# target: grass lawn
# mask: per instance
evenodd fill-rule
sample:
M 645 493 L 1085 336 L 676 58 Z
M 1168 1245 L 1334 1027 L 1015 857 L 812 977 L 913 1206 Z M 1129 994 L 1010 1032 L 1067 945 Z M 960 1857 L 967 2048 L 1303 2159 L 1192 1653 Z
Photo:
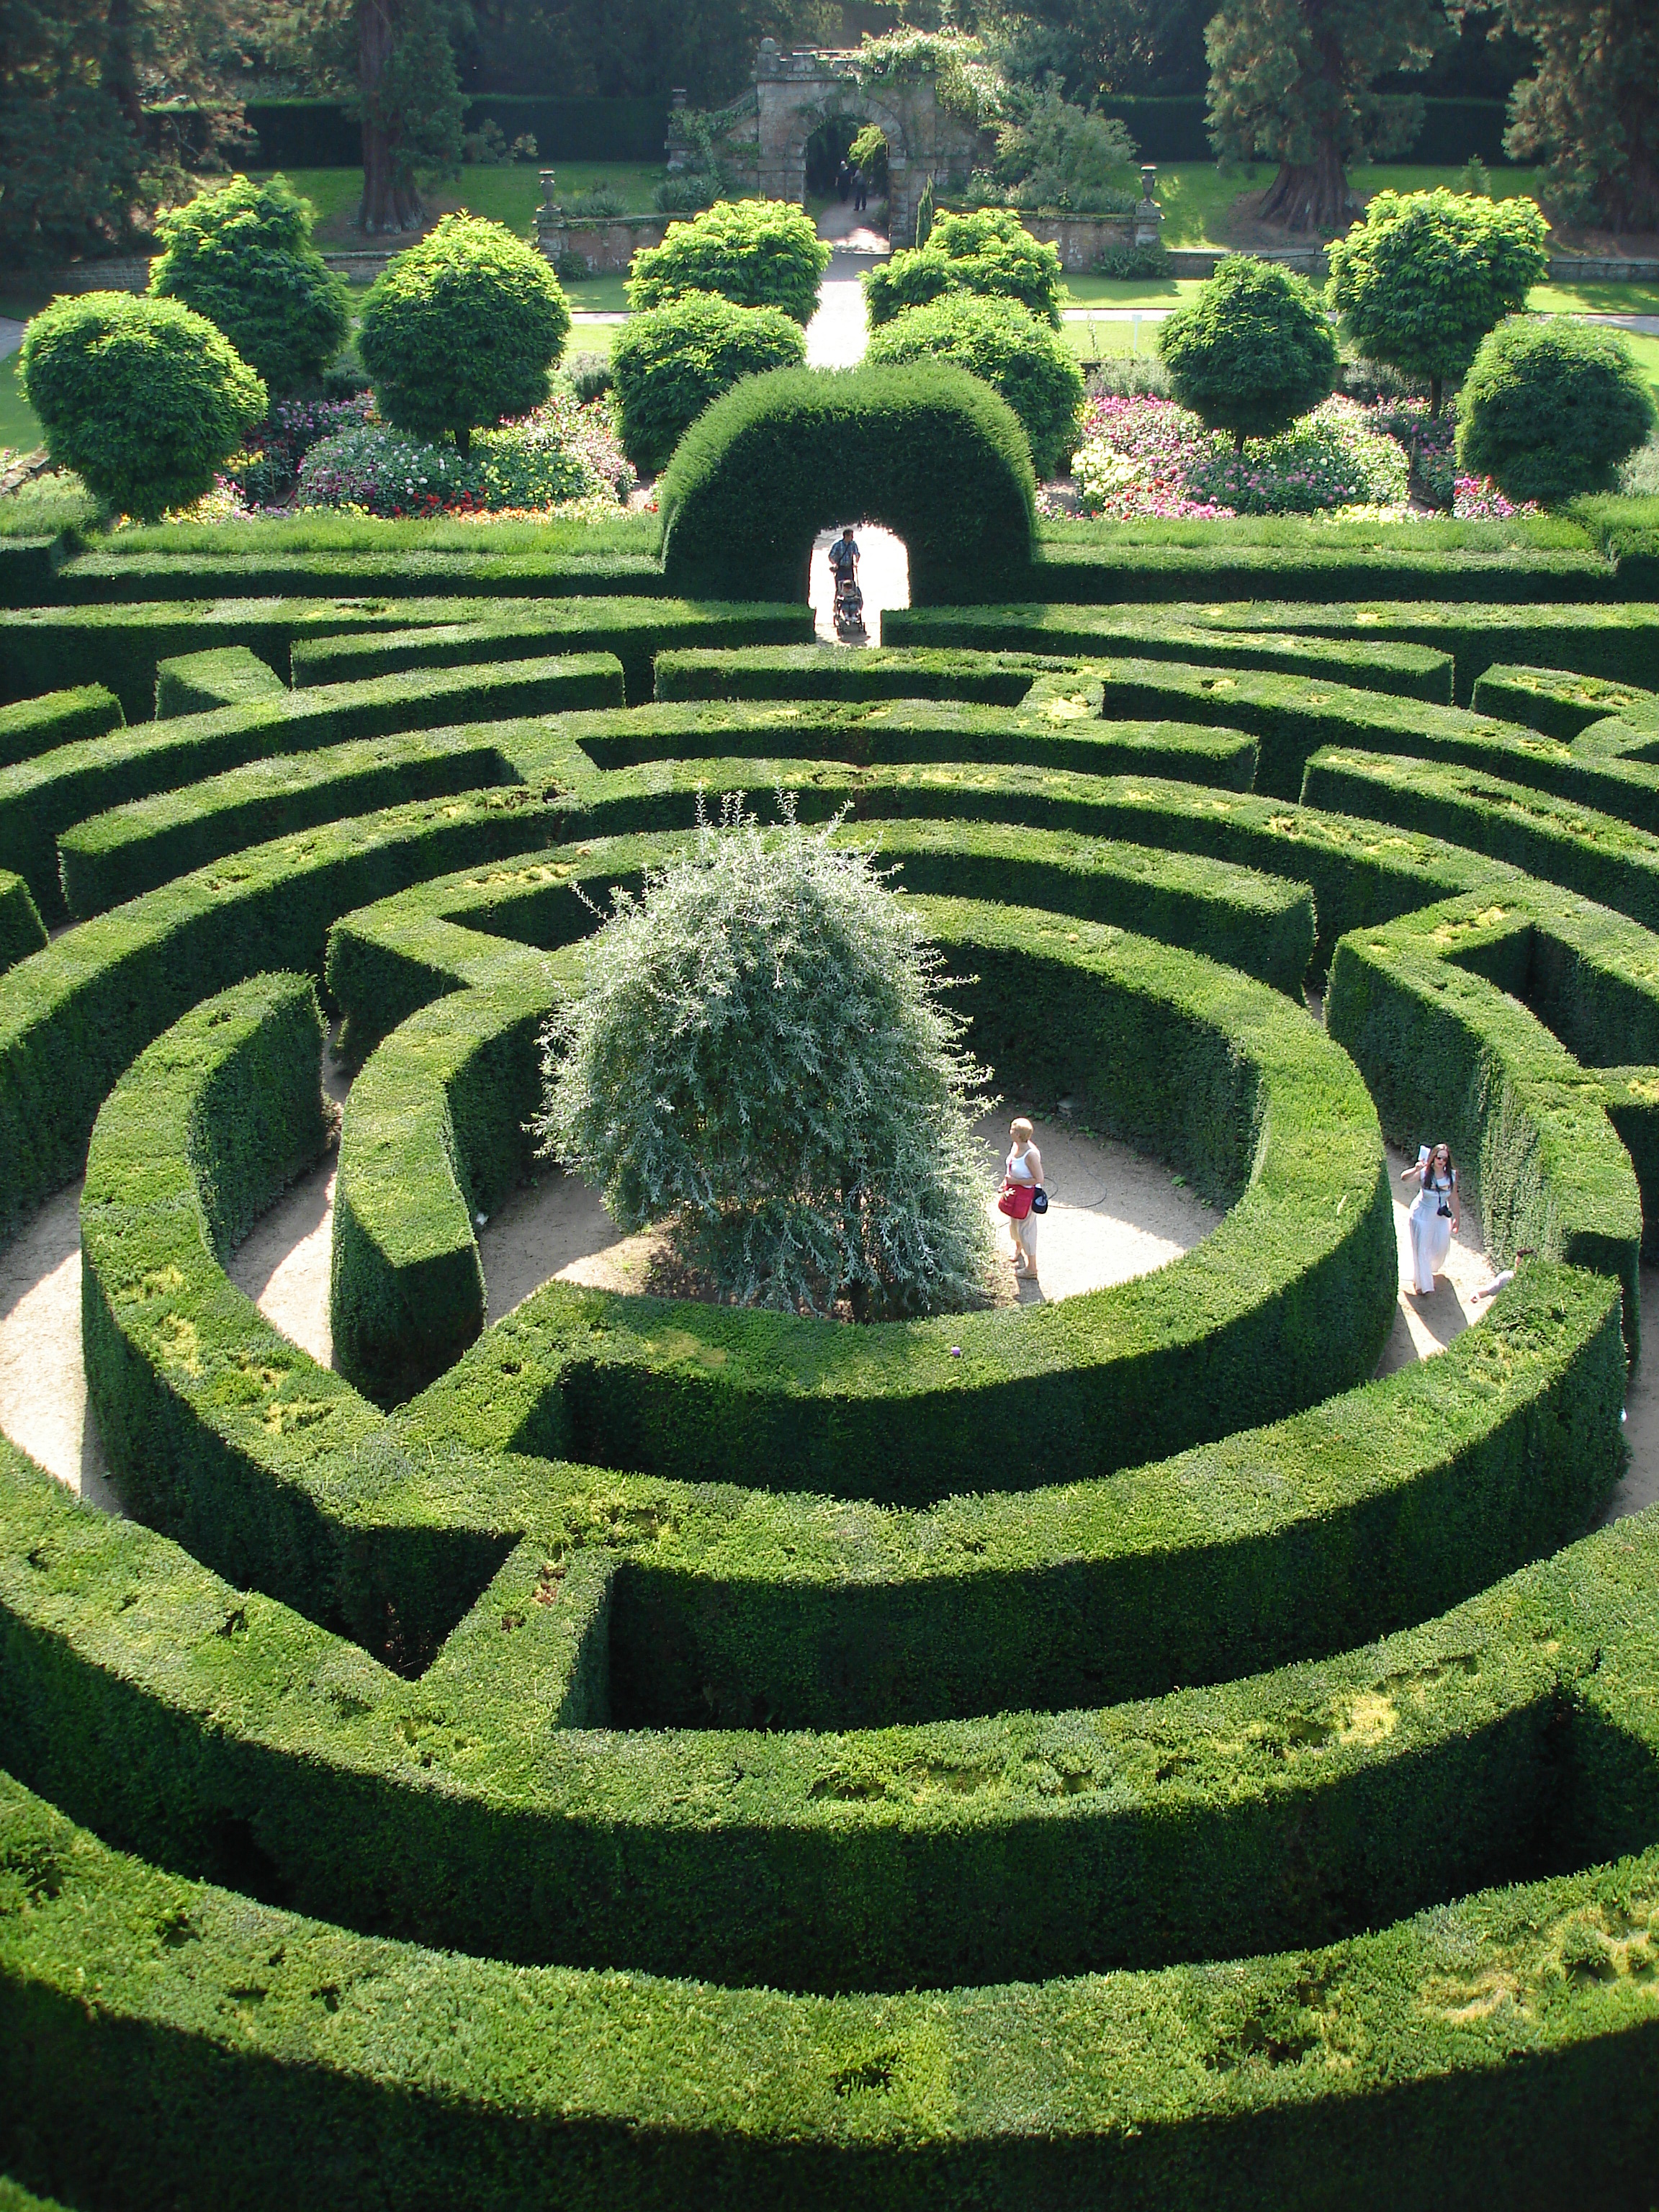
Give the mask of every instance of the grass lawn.
M 1115 308 L 1172 308 L 1202 289 L 1202 279 L 1115 279 L 1085 274 L 1071 274 L 1063 279 L 1061 307 L 1103 307 Z
M 1143 323 L 1138 334 L 1133 321 L 1090 319 L 1066 321 L 1059 332 L 1062 343 L 1081 361 L 1094 361 L 1109 355 L 1127 355 L 1137 351 L 1150 357 L 1157 353 L 1157 324 Z
M 539 173 L 536 164 L 503 166 L 468 165 L 458 178 L 434 179 L 422 189 L 429 210 L 439 212 L 461 208 L 502 222 L 520 234 L 530 234 L 540 198 Z M 351 168 L 298 169 L 286 173 L 291 184 L 312 203 L 315 211 L 318 243 L 336 250 L 374 246 L 353 225 L 362 191 L 362 171 Z M 557 167 L 557 190 L 561 200 L 605 184 L 623 198 L 629 212 L 652 213 L 653 191 L 666 173 L 662 167 L 626 164 L 570 163 Z
M 1656 393 L 1656 398 L 1659 398 L 1659 337 L 1641 334 L 1626 332 L 1626 336 L 1637 359 L 1638 364 Z
M 1534 287 L 1528 296 L 1528 307 L 1534 312 L 1659 314 L 1659 287 L 1641 284 L 1599 283 L 1581 284 L 1550 283 Z
M 24 399 L 19 387 L 19 356 L 15 354 L 0 362 L 0 447 L 23 452 L 32 451 L 42 442 L 38 420 Z

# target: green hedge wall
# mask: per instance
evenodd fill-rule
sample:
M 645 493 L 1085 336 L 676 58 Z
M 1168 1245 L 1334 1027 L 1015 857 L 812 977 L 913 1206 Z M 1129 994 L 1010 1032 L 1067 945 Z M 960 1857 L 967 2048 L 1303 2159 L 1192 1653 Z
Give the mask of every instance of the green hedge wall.
M 1493 664 L 1519 661 L 1649 688 L 1659 688 L 1659 606 L 1630 600 L 1601 605 L 1540 602 L 1524 595 L 1517 605 L 1483 604 L 1472 598 L 1450 597 L 1425 601 L 1377 598 L 1336 604 L 1321 595 L 1316 605 L 1288 600 L 1181 607 L 1174 618 L 1197 627 L 1236 632 L 1295 631 L 1310 637 L 1412 642 L 1454 653 L 1456 700 L 1468 702 L 1479 675 Z
M 560 818 L 530 793 L 512 789 L 413 804 L 273 842 L 238 856 L 234 866 L 206 868 L 80 927 L 0 978 L 0 1152 L 10 1170 L 0 1197 L 0 1218 L 9 1226 L 80 1171 L 97 1112 L 115 1081 L 142 1049 L 198 1000 L 274 963 L 321 975 L 327 928 L 343 912 L 436 872 L 544 846 Z
M 19 875 L 0 871 L 0 974 L 45 946 L 49 940 L 27 885 Z
M 524 2171 L 578 2211 L 708 2202 L 744 2212 L 787 2196 L 806 2212 L 830 2212 L 859 2192 L 896 2209 L 1082 2203 L 1208 2203 L 1221 2212 L 1474 2204 L 1494 2192 L 1524 2212 L 1577 2202 L 1640 2203 L 1659 2143 L 1651 2098 L 1648 1937 L 1633 1917 L 1659 1879 L 1659 1853 L 1489 1893 L 1340 1943 L 1213 1967 L 1034 1987 L 821 1998 L 514 1967 L 352 1935 L 121 1856 L 11 1783 L 0 1797 L 7 1856 L 37 1875 L 32 1910 L 5 1920 L 0 2067 L 8 2157 L 32 2180 L 119 2212 L 209 2212 L 232 2198 L 255 2212 L 337 2199 L 348 2172 L 397 2202 L 436 2191 L 468 2212 L 503 2212 L 522 2202 Z M 1040 2134 L 1013 2117 L 1036 2100 L 1048 2118 Z
M 1196 628 L 1137 610 L 1109 609 L 1093 613 L 1042 605 L 1031 608 L 896 610 L 883 615 L 884 643 L 977 654 L 1040 651 L 1094 659 L 1114 653 L 1200 663 L 1207 666 L 1327 677 L 1351 686 L 1452 705 L 1451 655 L 1423 646 L 1373 642 L 1363 635 L 1336 641 L 1303 638 L 1294 635 L 1235 636 L 1211 629 Z
M 1659 694 L 1629 684 L 1546 668 L 1510 665 L 1488 667 L 1475 680 L 1472 702 L 1475 710 L 1526 726 L 1566 744 L 1606 717 L 1659 719 Z
M 396 675 L 254 701 L 248 705 L 140 726 L 79 743 L 0 772 L 0 862 L 23 875 L 43 915 L 60 920 L 66 911 L 56 842 L 60 830 L 118 804 L 194 781 L 256 757 L 456 722 L 621 703 L 623 674 L 615 657 L 598 653 Z
M 1352 754 L 1332 745 L 1310 757 L 1302 787 L 1305 802 L 1335 811 L 1430 831 L 1469 849 L 1510 863 L 1542 882 L 1577 891 L 1651 928 L 1659 927 L 1659 837 L 1608 815 L 1454 764 L 1383 754 Z
M 1139 542 L 1116 545 L 1039 541 L 1031 596 L 1055 604 L 1107 605 L 1126 601 L 1255 599 L 1328 605 L 1334 601 L 1447 599 L 1459 605 L 1593 602 L 1616 603 L 1632 595 L 1613 562 L 1588 549 L 1525 546 L 1505 553 L 1370 544 L 1361 547 L 1236 544 L 1229 534 L 1216 533 L 1197 546 Z
M 1327 1028 L 1360 1067 L 1388 1136 L 1405 1147 L 1445 1138 L 1462 1170 L 1466 1196 L 1479 1200 L 1487 1251 L 1502 1261 L 1521 1245 L 1619 1277 L 1623 1287 L 1624 1332 L 1632 1360 L 1639 1345 L 1638 1258 L 1644 1233 L 1641 1194 L 1630 1159 L 1606 1117 L 1600 1085 L 1583 1081 L 1577 1060 L 1534 1015 L 1486 980 L 1507 942 L 1524 954 L 1540 908 L 1555 923 L 1558 911 L 1548 893 L 1528 886 L 1490 902 L 1480 897 L 1449 902 L 1342 939 L 1335 951 L 1325 1005 Z
M 813 535 L 849 518 L 883 521 L 906 542 L 913 602 L 1000 596 L 1024 582 L 1030 562 L 1035 486 L 1025 435 L 1007 404 L 967 372 L 939 364 L 841 371 L 781 370 L 749 380 L 713 404 L 686 434 L 658 485 L 665 574 L 672 591 L 761 600 L 804 599 Z
M 1063 659 L 1033 654 L 988 654 L 945 649 L 896 653 L 879 647 L 849 653 L 816 644 L 800 646 L 689 649 L 660 653 L 656 661 L 654 697 L 659 701 L 757 699 L 859 701 L 888 699 L 954 699 L 997 707 L 1024 703 L 1036 679 L 1067 665 Z
M 71 743 L 98 737 L 121 727 L 125 720 L 119 701 L 102 684 L 92 684 L 26 699 L 0 709 L 0 765 L 9 766 Z
M 771 1668 L 738 1686 L 749 1723 L 799 1708 L 787 1621 L 804 1616 L 827 1638 L 815 1699 L 936 1702 L 960 1683 L 972 1710 L 1031 1649 L 1046 1688 L 1080 1662 L 1109 1697 L 1121 1656 L 1133 1682 L 1164 1665 L 1111 1601 L 1115 1583 L 1176 1644 L 1189 1620 L 1200 1640 L 1182 1671 L 1338 1620 L 1387 1612 L 1426 1555 L 1436 1589 L 1589 1518 L 1616 1467 L 1622 1366 L 1614 1285 L 1546 1266 L 1447 1357 L 1439 1382 L 1468 1422 L 1447 1453 L 1426 1434 L 1422 1372 L 1362 1393 L 1383 1425 L 1346 1436 L 1328 1408 L 1227 1448 L 1214 1488 L 1188 1462 L 1147 1471 L 1138 1493 L 1038 1495 L 1028 1528 L 1005 1500 L 966 1501 L 918 1524 L 838 1509 L 841 1538 L 811 1499 L 733 1516 L 729 1498 L 612 1479 L 599 1490 L 533 1464 L 494 1502 L 539 1517 L 419 1682 L 398 1676 L 256 1590 L 227 1583 L 150 1529 L 88 1515 L 9 1446 L 1 1450 L 1 1734 L 12 1769 L 125 1844 L 193 1869 L 251 1856 L 305 1909 L 513 1959 L 634 1966 L 817 1989 L 1006 1978 L 1242 1950 L 1351 1929 L 1357 1897 L 1381 1917 L 1449 1894 L 1642 1832 L 1656 1788 L 1589 1741 L 1563 1741 L 1559 1683 L 1601 1644 L 1606 1700 L 1640 1741 L 1654 1639 L 1644 1613 L 1588 1615 L 1570 1565 L 1534 1568 L 1377 1647 L 1106 1711 L 994 1715 L 847 1734 L 746 1733 L 738 1777 L 726 1729 L 590 1735 L 547 1723 L 586 1640 L 609 1638 L 611 1707 L 585 1712 L 576 1729 L 621 1721 L 615 1692 L 655 1659 L 671 1691 L 685 1652 L 649 1647 L 650 1627 L 707 1576 L 702 1621 L 717 1683 L 757 1628 Z M 365 1451 L 382 1506 L 399 1504 L 386 1477 L 406 1470 L 403 1509 L 487 1518 L 489 1484 L 415 1429 L 407 1454 Z M 871 1568 L 891 1582 L 892 1640 L 860 1633 Z M 582 1525 L 613 1529 L 610 1562 L 572 1541 Z M 1404 1464 L 1381 1477 L 1374 1443 L 1385 1434 Z M 83 1746 L 115 1700 L 103 1759 Z M 1279 1621 L 1279 1596 L 1309 1601 L 1308 1618 Z M 684 1554 L 659 1560 L 665 1526 Z
M 660 566 L 653 554 L 610 551 L 594 554 L 433 550 L 421 544 L 263 552 L 100 551 L 82 554 L 64 562 L 33 603 L 83 606 L 164 601 L 310 597 L 592 599 L 619 595 L 650 597 L 664 592 Z
M 157 664 L 155 709 L 158 720 L 246 703 L 284 694 L 287 688 L 273 669 L 243 646 L 230 646 L 176 657 Z
M 699 605 L 684 599 L 633 601 L 621 599 L 589 605 L 575 601 L 529 611 L 483 611 L 479 620 L 422 626 L 374 636 L 355 635 L 296 640 L 292 654 L 293 680 L 296 687 L 333 684 L 400 671 L 499 664 L 579 647 L 615 654 L 623 663 L 628 699 L 636 703 L 651 698 L 654 657 L 662 649 L 703 641 L 728 647 L 804 642 L 812 636 L 812 612 L 808 605 Z

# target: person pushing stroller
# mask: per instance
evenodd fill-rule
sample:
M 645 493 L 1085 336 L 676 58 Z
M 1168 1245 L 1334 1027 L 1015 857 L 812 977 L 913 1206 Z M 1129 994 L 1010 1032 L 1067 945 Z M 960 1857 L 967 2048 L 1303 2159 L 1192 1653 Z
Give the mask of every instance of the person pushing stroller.
M 837 629 L 862 628 L 863 595 L 857 579 L 862 555 L 852 525 L 844 526 L 840 538 L 832 540 L 828 550 L 828 558 L 836 579 L 835 617 Z

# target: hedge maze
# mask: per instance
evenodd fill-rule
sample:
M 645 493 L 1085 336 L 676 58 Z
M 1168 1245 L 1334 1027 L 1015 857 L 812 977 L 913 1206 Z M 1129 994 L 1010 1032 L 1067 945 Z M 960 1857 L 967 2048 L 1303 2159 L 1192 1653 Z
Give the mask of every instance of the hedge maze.
M 880 2206 L 1645 2204 L 1659 2136 L 1659 1518 L 1599 1521 L 1626 1464 L 1620 1410 L 1642 1342 L 1639 1267 L 1659 1254 L 1659 608 L 1642 545 L 1322 554 L 1317 547 L 1043 548 L 1008 604 L 921 605 L 860 654 L 815 647 L 804 605 L 687 597 L 750 447 L 842 427 L 714 408 L 682 447 L 665 565 L 361 550 L 231 557 L 14 547 L 0 568 L 0 1188 L 8 1229 L 79 1176 L 84 1365 L 124 1519 L 85 1506 L 0 1437 L 0 2203 L 160 2207 Z M 541 1020 L 579 981 L 592 906 L 691 830 L 700 792 L 778 789 L 880 850 L 946 952 L 977 1054 L 1019 1096 L 1056 1100 L 1167 1162 L 1218 1209 L 1207 1238 L 1161 1273 L 1056 1304 L 861 1328 L 550 1284 L 492 1322 L 476 1231 L 525 1174 Z M 1449 1137 L 1508 1288 L 1438 1357 L 1375 1381 L 1399 1274 L 1385 1139 Z M 228 1279 L 227 1256 L 289 1181 L 336 1143 L 331 1370 L 285 1339 Z M 357 1075 L 341 1120 L 319 1088 L 326 1015 Z M 758 543 L 731 555 L 778 588 L 784 556 Z

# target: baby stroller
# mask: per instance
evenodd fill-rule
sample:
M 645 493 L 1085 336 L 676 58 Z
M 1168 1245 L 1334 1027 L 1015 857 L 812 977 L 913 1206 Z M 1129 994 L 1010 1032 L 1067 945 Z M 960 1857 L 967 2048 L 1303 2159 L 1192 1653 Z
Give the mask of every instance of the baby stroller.
M 836 635 L 842 638 L 865 635 L 866 629 L 863 615 L 864 598 L 851 562 L 837 564 L 832 562 L 836 577 L 833 617 Z

